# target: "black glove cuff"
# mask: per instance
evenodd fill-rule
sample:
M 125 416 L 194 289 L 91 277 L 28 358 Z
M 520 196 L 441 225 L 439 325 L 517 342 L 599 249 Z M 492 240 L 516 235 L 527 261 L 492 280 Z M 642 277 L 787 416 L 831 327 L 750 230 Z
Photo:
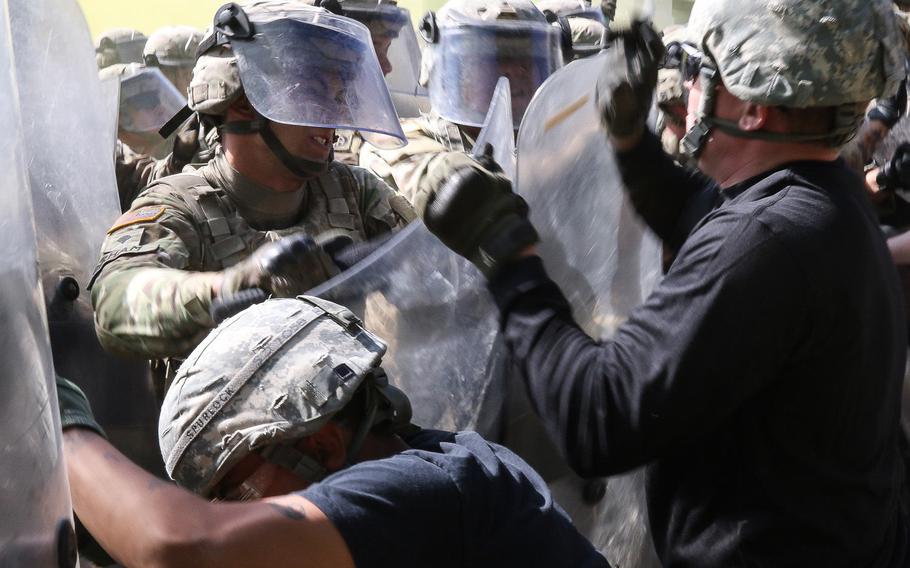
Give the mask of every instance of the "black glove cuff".
M 868 112 L 868 120 L 876 120 L 883 123 L 885 125 L 890 129 L 897 123 L 900 118 L 900 115 L 897 109 L 886 103 L 880 103 Z

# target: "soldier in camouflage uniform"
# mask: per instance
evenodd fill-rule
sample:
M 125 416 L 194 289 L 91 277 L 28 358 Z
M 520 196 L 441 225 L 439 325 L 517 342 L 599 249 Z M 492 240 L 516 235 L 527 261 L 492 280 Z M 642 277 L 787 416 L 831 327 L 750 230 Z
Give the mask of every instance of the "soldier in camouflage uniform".
M 57 386 L 75 511 L 86 526 L 121 563 L 130 566 L 256 567 L 299 566 L 363 567 L 414 566 L 495 568 L 500 566 L 609 568 L 607 563 L 575 529 L 534 470 L 507 449 L 488 442 L 474 432 L 453 433 L 425 430 L 410 426 L 410 403 L 402 391 L 390 386 L 380 362 L 387 347 L 342 306 L 303 295 L 296 299 L 274 299 L 250 308 L 221 325 L 188 358 L 163 404 L 159 426 L 160 449 L 168 473 L 180 487 L 162 482 L 132 464 L 104 439 L 83 392 L 70 382 L 58 377 Z
M 565 42 L 564 57 L 566 62 L 595 55 L 604 48 L 607 38 L 607 23 L 600 7 L 594 7 L 586 0 L 544 0 L 536 4 L 551 23 L 556 23 L 567 28 L 567 35 L 571 42 Z
M 202 32 L 190 26 L 173 26 L 158 29 L 149 36 L 143 51 L 143 60 L 148 67 L 157 67 L 182 95 L 187 95 L 192 77 L 192 71 L 195 64 L 197 48 L 202 39 Z
M 101 33 L 96 39 L 95 47 L 96 61 L 99 69 L 118 64 L 140 63 L 143 61 L 142 52 L 147 39 L 143 33 L 137 30 L 126 28 L 115 28 Z
M 97 332 L 102 345 L 111 351 L 153 358 L 179 357 L 195 347 L 214 325 L 208 310 L 215 299 L 227 298 L 246 288 L 260 288 L 271 294 L 290 295 L 303 292 L 338 271 L 309 237 L 332 232 L 358 242 L 393 230 L 415 216 L 408 202 L 368 171 L 331 161 L 332 124 L 354 128 L 367 127 L 404 141 L 387 95 L 385 107 L 376 103 L 385 87 L 366 32 L 319 8 L 281 2 L 254 2 L 244 10 L 226 4 L 218 14 L 226 28 L 213 30 L 195 68 L 189 103 L 202 120 L 219 127 L 224 145 L 212 161 L 196 171 L 162 179 L 146 189 L 109 231 L 91 285 Z M 228 41 L 224 32 L 245 27 L 247 20 L 258 23 L 256 36 Z M 273 61 L 270 49 L 278 50 L 295 64 L 283 69 L 261 67 Z M 248 85 L 264 77 L 270 86 L 266 91 L 248 89 Z M 345 91 L 356 87 L 371 93 L 367 101 Z M 267 40 L 296 40 L 272 48 Z M 322 116 L 300 115 L 309 111 L 329 113 Z M 316 123 L 322 127 L 297 126 Z
M 513 116 L 516 130 L 526 107 L 537 88 L 562 63 L 560 31 L 549 24 L 538 8 L 523 0 L 499 0 L 491 4 L 482 0 L 450 0 L 437 14 L 427 14 L 420 29 L 429 44 L 424 52 L 422 81 L 428 83 L 433 111 L 427 115 L 403 121 L 402 127 L 410 143 L 400 150 L 385 151 L 365 146 L 361 152 L 361 164 L 395 187 L 418 208 L 427 200 L 427 181 L 444 174 L 455 164 L 465 163 L 485 117 L 496 82 L 500 76 L 509 77 L 513 100 Z
M 122 212 L 126 211 L 136 196 L 151 182 L 162 177 L 178 173 L 193 160 L 199 146 L 197 133 L 190 126 L 168 140 L 162 139 L 157 130 L 181 107 L 181 96 L 159 71 L 146 68 L 140 63 L 127 64 L 113 64 L 99 71 L 100 79 L 115 78 L 121 80 L 118 128 L 118 137 L 115 150 L 115 168 Z

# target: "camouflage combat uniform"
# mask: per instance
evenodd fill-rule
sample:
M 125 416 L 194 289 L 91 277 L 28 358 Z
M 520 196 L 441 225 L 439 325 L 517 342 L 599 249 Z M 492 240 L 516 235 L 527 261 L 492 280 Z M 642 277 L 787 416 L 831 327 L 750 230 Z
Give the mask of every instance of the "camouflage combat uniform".
M 360 152 L 360 165 L 374 173 L 391 186 L 397 188 L 400 193 L 413 204 L 418 211 L 422 209 L 429 195 L 431 185 L 428 181 L 442 175 L 446 175 L 463 160 L 456 155 L 462 155 L 464 163 L 468 163 L 469 159 L 466 153 L 471 151 L 474 141 L 464 133 L 460 127 L 434 114 L 430 114 L 422 117 L 402 120 L 402 128 L 408 139 L 408 144 L 404 148 L 393 150 L 381 150 L 369 145 L 362 145 Z
M 96 330 L 103 346 L 112 352 L 150 357 L 171 357 L 183 355 L 197 345 L 214 324 L 209 314 L 213 282 L 217 272 L 246 258 L 262 244 L 302 231 L 314 236 L 333 229 L 343 231 L 359 242 L 396 228 L 415 216 L 409 203 L 380 180 L 363 169 L 332 163 L 328 173 L 306 183 L 301 191 L 279 194 L 248 180 L 231 167 L 220 151 L 211 162 L 194 172 L 163 178 L 146 189 L 109 231 L 90 285 L 95 313 Z M 257 208 L 259 204 L 237 198 L 259 193 L 277 198 L 268 212 Z

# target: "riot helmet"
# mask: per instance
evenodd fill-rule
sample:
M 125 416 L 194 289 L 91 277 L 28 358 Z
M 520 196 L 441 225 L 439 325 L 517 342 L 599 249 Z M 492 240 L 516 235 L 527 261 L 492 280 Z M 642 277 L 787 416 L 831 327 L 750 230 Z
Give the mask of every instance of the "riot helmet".
M 273 299 L 257 304 L 222 322 L 185 360 L 163 402 L 159 422 L 160 447 L 168 475 L 179 485 L 207 497 L 227 473 L 250 453 L 256 452 L 266 460 L 286 468 L 308 481 L 317 482 L 327 473 L 320 463 L 294 448 L 299 439 L 315 434 L 363 390 L 363 411 L 352 426 L 353 435 L 347 451 L 349 465 L 369 431 L 392 431 L 410 423 L 410 404 L 403 392 L 389 385 L 380 364 L 387 345 L 362 327 L 361 322 L 346 308 L 325 300 L 303 296 L 293 299 Z
M 413 97 L 423 92 L 419 82 L 421 52 L 416 33 L 412 25 L 409 11 L 397 5 L 395 1 L 384 0 L 369 2 L 357 0 L 344 0 L 341 5 L 344 15 L 361 22 L 369 28 L 376 52 L 385 76 L 386 83 L 394 98 L 402 96 Z
M 97 68 L 102 69 L 115 64 L 142 63 L 143 59 L 143 49 L 147 39 L 145 35 L 140 31 L 128 28 L 114 28 L 101 33 L 96 39 L 95 46 Z
M 330 161 L 314 161 L 291 155 L 272 131 L 269 122 L 332 129 L 359 130 L 367 141 L 380 148 L 398 148 L 406 143 L 367 29 L 363 24 L 320 8 L 289 1 L 258 0 L 242 6 L 234 3 L 223 5 L 216 14 L 214 24 L 201 43 L 189 93 L 189 108 L 204 116 L 215 117 L 220 129 L 226 132 L 259 133 L 270 149 L 288 169 L 301 177 L 310 177 L 326 172 Z M 252 121 L 222 121 L 227 109 L 244 94 L 259 117 Z
M 157 68 L 149 68 L 140 63 L 130 64 L 115 64 L 99 71 L 99 75 L 102 80 L 112 77 L 120 78 L 120 90 L 118 135 L 128 145 L 140 152 L 149 153 L 148 149 L 163 142 L 157 131 L 185 104 L 185 99 Z
M 157 30 L 149 36 L 143 51 L 144 62 L 149 67 L 157 67 L 182 95 L 186 95 L 192 76 L 192 72 L 195 62 L 197 49 L 203 34 L 198 30 L 189 26 L 169 26 Z
M 891 3 L 886 0 L 853 0 L 842 2 L 819 0 L 783 0 L 775 2 L 744 2 L 733 0 L 696 0 L 687 28 L 688 41 L 683 47 L 681 70 L 685 79 L 701 81 L 703 94 L 697 120 L 683 141 L 684 152 L 696 158 L 714 127 L 732 136 L 791 142 L 821 142 L 836 146 L 842 145 L 854 135 L 870 99 L 894 93 L 904 74 L 903 60 Z M 764 105 L 791 108 L 832 108 L 836 110 L 835 123 L 827 133 L 777 133 L 765 131 L 741 131 L 736 123 L 714 117 L 716 90 L 721 83 L 737 99 Z
M 512 95 L 514 125 L 517 129 L 526 108 L 536 90 L 554 70 L 563 65 L 560 30 L 549 24 L 541 11 L 528 0 L 449 0 L 438 13 L 429 12 L 422 20 L 420 31 L 428 45 L 424 53 L 424 68 L 428 75 L 430 98 L 434 110 L 445 119 L 461 125 L 478 127 L 482 125 L 498 79 L 503 76 L 509 79 Z
M 593 20 L 606 25 L 606 20 L 600 6 L 592 6 L 590 2 L 586 0 L 542 0 L 536 4 L 540 10 L 546 15 L 548 12 L 560 17 L 573 18 L 581 18 Z

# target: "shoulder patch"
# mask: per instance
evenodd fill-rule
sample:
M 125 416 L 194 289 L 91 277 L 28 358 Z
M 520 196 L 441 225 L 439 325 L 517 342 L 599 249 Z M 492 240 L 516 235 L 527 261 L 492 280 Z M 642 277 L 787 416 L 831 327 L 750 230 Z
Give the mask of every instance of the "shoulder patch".
M 119 217 L 112 227 L 106 233 L 110 234 L 120 229 L 134 224 L 150 222 L 157 220 L 164 212 L 166 208 L 163 206 L 147 206 L 134 210 L 128 211 Z

